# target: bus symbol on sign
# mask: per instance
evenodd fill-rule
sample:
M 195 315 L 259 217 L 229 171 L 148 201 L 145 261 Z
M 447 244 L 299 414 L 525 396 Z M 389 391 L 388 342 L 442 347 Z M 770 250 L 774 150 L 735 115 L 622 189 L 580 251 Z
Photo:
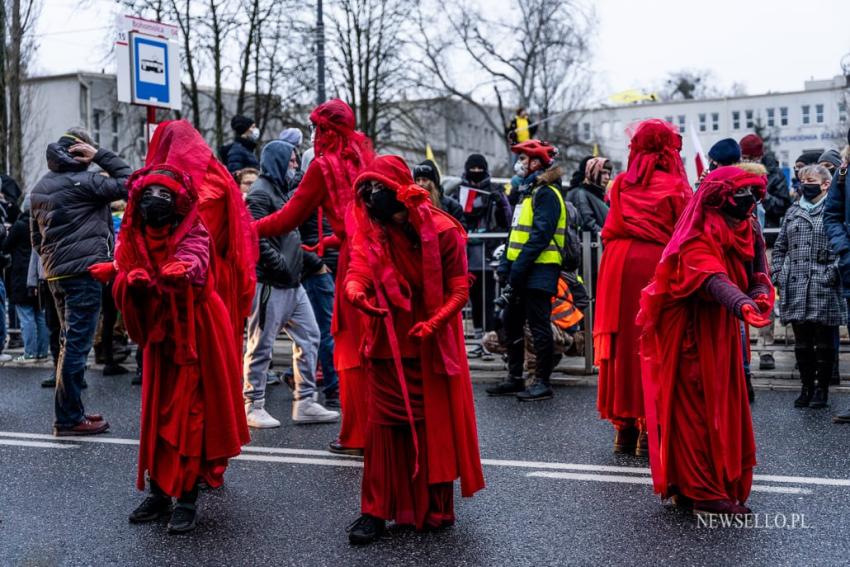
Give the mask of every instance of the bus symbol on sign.
M 140 65 L 141 70 L 160 74 L 164 72 L 164 66 L 163 62 L 155 60 L 147 59 L 142 59 Z

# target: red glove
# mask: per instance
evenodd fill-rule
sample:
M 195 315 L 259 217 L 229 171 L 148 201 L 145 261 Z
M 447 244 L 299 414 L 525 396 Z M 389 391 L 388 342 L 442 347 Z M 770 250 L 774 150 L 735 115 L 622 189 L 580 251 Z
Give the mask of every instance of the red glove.
M 177 260 L 179 261 L 170 262 L 164 265 L 160 272 L 162 278 L 171 283 L 177 283 L 188 279 L 188 271 L 191 267 L 191 263 Z
M 105 262 L 91 265 L 88 270 L 92 277 L 97 281 L 101 283 L 106 284 L 113 280 L 117 272 L 117 271 L 113 262 Z
M 470 283 L 469 279 L 466 275 L 458 277 L 452 278 L 448 281 L 449 289 L 449 295 L 443 306 L 429 320 L 417 322 L 411 329 L 407 335 L 412 338 L 425 339 L 432 335 L 460 312 L 467 303 L 469 296 L 469 289 Z
M 302 244 L 302 249 L 308 252 L 323 254 L 324 249 L 333 248 L 339 248 L 341 244 L 341 239 L 334 234 L 329 235 L 331 236 L 326 236 L 321 239 L 321 241 L 314 245 L 310 245 Z
M 360 291 L 349 296 L 349 299 L 353 305 L 368 315 L 373 317 L 382 318 L 388 316 L 388 310 L 383 308 L 378 307 L 369 302 L 365 292 Z
M 770 303 L 769 296 L 766 294 L 759 294 L 753 299 L 762 315 L 768 315 L 772 307 Z
M 768 326 L 771 323 L 769 317 L 765 316 L 758 312 L 754 306 L 749 304 L 744 304 L 741 310 L 742 314 L 742 319 L 748 324 L 754 327 L 760 328 Z
M 150 276 L 144 269 L 138 268 L 128 272 L 127 278 L 129 285 L 136 287 L 147 287 L 151 285 L 152 281 Z

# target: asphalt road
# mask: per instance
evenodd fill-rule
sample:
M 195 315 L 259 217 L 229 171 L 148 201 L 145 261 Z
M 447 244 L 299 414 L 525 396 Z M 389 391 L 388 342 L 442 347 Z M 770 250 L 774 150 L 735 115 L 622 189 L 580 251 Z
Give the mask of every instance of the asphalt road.
M 611 453 L 612 428 L 595 417 L 595 390 L 588 387 L 559 387 L 555 401 L 533 404 L 485 397 L 483 386 L 475 386 L 482 455 L 488 488 L 472 499 L 456 501 L 457 526 L 438 533 L 420 534 L 407 529 L 391 529 L 384 539 L 363 549 L 349 546 L 344 528 L 359 515 L 359 461 L 335 457 L 321 451 L 337 431 L 337 425 L 295 426 L 286 418 L 281 429 L 258 431 L 242 458 L 231 463 L 223 489 L 201 493 L 199 529 L 187 536 L 167 536 L 164 523 L 135 527 L 126 518 L 143 496 L 134 489 L 140 389 L 129 386 L 129 377 L 103 378 L 98 370 L 88 372 L 87 410 L 103 412 L 113 426 L 110 433 L 87 441 L 52 439 L 52 394 L 38 386 L 45 370 L 2 368 L 0 372 L 0 565 L 394 565 L 680 565 L 847 565 L 850 560 L 850 474 L 848 461 L 850 426 L 831 425 L 828 411 L 804 411 L 792 409 L 793 391 L 760 391 L 754 409 L 758 447 L 757 487 L 749 501 L 763 527 L 748 529 L 701 527 L 693 516 L 663 506 L 650 488 L 646 461 Z M 267 407 L 274 416 L 287 418 L 291 402 L 285 385 L 272 388 Z M 850 404 L 850 396 L 841 393 L 832 399 L 835 406 Z M 804 521 L 805 527 L 778 529 L 775 524 Z

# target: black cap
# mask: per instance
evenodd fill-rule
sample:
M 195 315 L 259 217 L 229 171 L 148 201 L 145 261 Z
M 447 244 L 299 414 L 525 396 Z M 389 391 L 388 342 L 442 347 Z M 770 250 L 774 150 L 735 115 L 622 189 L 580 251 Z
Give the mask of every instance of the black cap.
M 236 135 L 240 136 L 246 132 L 255 122 L 254 120 L 245 116 L 241 115 L 235 115 L 231 120 L 231 126 Z

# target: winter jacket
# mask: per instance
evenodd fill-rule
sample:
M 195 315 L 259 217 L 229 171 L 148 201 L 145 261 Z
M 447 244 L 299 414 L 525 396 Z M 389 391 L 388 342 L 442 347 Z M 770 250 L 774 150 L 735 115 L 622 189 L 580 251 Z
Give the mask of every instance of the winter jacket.
M 93 264 L 112 260 L 114 245 L 110 202 L 127 198 L 126 181 L 133 169 L 114 153 L 101 147 L 92 160 L 107 173 L 109 177 L 90 171 L 74 159 L 60 143 L 48 145 L 47 156 L 49 172 L 37 182 L 31 192 L 31 243 L 43 260 L 47 278 L 51 279 L 82 274 Z
M 463 223 L 470 235 L 467 248 L 468 264 L 470 271 L 491 271 L 490 262 L 491 257 L 496 248 L 503 243 L 498 239 L 491 238 L 485 239 L 476 239 L 473 234 L 480 233 L 505 233 L 509 231 L 511 223 L 511 207 L 505 194 L 503 187 L 491 184 L 489 175 L 479 183 L 470 182 L 464 175 L 458 192 L 463 192 L 464 186 L 476 191 L 471 211 L 463 214 Z
M 240 170 L 248 167 L 260 169 L 260 162 L 254 153 L 256 146 L 255 142 L 242 137 L 237 137 L 231 145 L 223 147 L 221 153 L 226 156 L 226 167 L 233 175 Z
M 850 175 L 844 177 L 842 184 L 840 170 L 833 178 L 824 206 L 823 219 L 824 227 L 829 239 L 831 250 L 839 256 L 838 267 L 842 283 L 843 296 L 850 299 Z
M 440 195 L 440 203 L 441 209 L 449 214 L 457 220 L 466 228 L 464 212 L 459 202 L 454 198 L 444 195 Z
M 597 195 L 601 190 L 584 185 L 580 185 L 571 189 L 566 196 L 566 200 L 574 205 L 578 212 L 578 223 L 581 230 L 589 232 L 594 235 L 600 233 L 604 225 L 610 207 Z
M 762 204 L 765 211 L 765 228 L 776 228 L 780 226 L 783 216 L 792 204 L 787 180 L 785 176 L 779 168 L 779 165 L 772 153 L 769 153 L 764 156 L 762 162 L 768 173 L 767 192 Z M 768 242 L 772 241 L 772 238 L 767 238 Z
M 846 303 L 842 298 L 837 255 L 830 249 L 829 240 L 823 226 L 824 199 L 808 212 L 798 204 L 793 205 L 788 211 L 773 249 L 772 260 L 772 280 L 779 287 L 780 305 L 781 324 L 812 322 L 830 326 L 846 324 Z
M 11 274 L 11 287 L 7 290 L 10 302 L 17 305 L 36 305 L 34 298 L 28 297 L 27 288 L 27 278 L 32 248 L 30 237 L 30 216 L 28 211 L 20 214 L 15 222 L 8 231 L 7 235 L 2 241 L 2 252 L 11 256 L 11 264 L 10 268 Z
M 561 266 L 557 264 L 538 264 L 534 261 L 550 244 L 557 228 L 561 210 L 558 198 L 553 190 L 561 191 L 560 180 L 561 168 L 553 168 L 538 176 L 530 186 L 524 190 L 529 195 L 536 187 L 541 187 L 534 195 L 532 204 L 534 213 L 531 233 L 528 240 L 523 246 L 519 256 L 514 262 L 508 261 L 507 254 L 503 255 L 497 270 L 500 280 L 508 282 L 515 290 L 530 289 L 542 291 L 555 295 L 557 291 L 558 282 Z M 554 185 L 554 190 L 547 186 Z
M 517 119 L 518 118 L 514 117 L 508 126 L 506 134 L 511 144 L 515 144 L 518 142 L 517 131 Z M 535 138 L 538 127 L 537 125 L 532 125 L 532 122 L 529 116 L 528 121 L 528 138 L 531 139 Z
M 8 175 L 0 174 L 0 211 L 0 216 L 5 214 L 6 222 L 10 223 L 14 223 L 20 213 L 19 202 L 22 196 L 22 192 L 16 181 Z

